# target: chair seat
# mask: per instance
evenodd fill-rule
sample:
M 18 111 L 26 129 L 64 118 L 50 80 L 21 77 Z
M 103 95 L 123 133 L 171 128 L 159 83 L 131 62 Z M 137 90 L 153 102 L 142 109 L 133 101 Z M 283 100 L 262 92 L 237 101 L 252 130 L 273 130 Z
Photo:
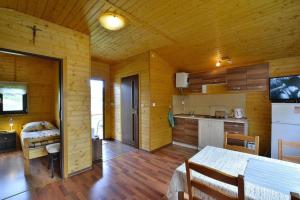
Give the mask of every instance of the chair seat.
M 60 152 L 60 143 L 54 143 L 52 144 L 46 145 L 46 149 L 49 154 L 51 154 Z

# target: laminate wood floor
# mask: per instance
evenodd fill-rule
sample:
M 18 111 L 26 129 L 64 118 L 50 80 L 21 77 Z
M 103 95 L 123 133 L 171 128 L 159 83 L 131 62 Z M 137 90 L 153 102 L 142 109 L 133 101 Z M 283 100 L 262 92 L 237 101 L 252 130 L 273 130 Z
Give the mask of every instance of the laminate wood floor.
M 50 200 L 59 199 L 64 199 L 68 200 L 72 199 L 77 200 L 91 199 L 110 200 L 128 199 L 145 200 L 143 199 L 159 200 L 164 198 L 168 188 L 169 182 L 175 168 L 181 164 L 185 159 L 190 157 L 197 152 L 194 150 L 174 145 L 170 145 L 159 150 L 153 153 L 149 153 L 141 150 L 135 150 L 125 153 L 116 158 L 105 161 L 95 165 L 93 169 L 87 172 L 62 180 L 51 183 L 44 187 L 41 187 L 24 192 L 9 198 L 9 200 L 18 199 Z
M 116 158 L 122 155 L 123 154 L 136 150 L 137 149 L 128 145 L 126 145 L 116 141 L 107 140 L 103 140 L 102 143 L 102 161 L 105 161 Z
M 12 152 L 2 153 L 0 155 L 0 199 L 4 199 L 23 192 L 32 189 L 46 186 L 47 184 L 61 180 L 59 174 L 56 173 L 59 172 L 59 162 L 56 163 L 55 170 L 55 177 L 52 179 L 50 176 L 50 171 L 48 168 L 48 161 L 47 157 L 37 158 L 30 161 L 31 171 L 31 175 L 27 177 L 24 176 L 24 168 L 23 155 L 22 151 L 16 151 Z

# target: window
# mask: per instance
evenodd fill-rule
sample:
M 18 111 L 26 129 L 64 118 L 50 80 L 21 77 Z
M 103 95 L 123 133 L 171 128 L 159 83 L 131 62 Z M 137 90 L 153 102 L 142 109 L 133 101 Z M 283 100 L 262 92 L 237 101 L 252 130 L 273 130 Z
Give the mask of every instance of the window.
M 13 82 L 0 82 L 0 114 L 22 114 L 27 113 L 27 85 L 23 83 Z

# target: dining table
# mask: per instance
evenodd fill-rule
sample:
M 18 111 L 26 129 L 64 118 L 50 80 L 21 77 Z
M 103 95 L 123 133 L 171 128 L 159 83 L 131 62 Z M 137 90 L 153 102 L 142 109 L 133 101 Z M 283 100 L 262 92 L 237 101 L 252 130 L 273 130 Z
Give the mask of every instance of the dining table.
M 193 156 L 189 161 L 203 165 L 233 176 L 244 175 L 244 184 L 245 200 L 290 200 L 290 192 L 300 193 L 300 164 L 293 163 L 261 156 L 244 153 L 211 146 L 207 146 Z M 170 200 L 178 200 L 178 192 L 187 192 L 187 186 L 185 165 L 184 163 L 175 169 L 170 182 L 167 194 L 167 198 Z M 237 187 L 230 185 L 208 177 L 194 171 L 192 171 L 191 174 L 192 178 L 220 191 L 232 196 L 237 196 Z M 214 199 L 197 189 L 193 188 L 193 194 L 203 200 L 211 200 Z

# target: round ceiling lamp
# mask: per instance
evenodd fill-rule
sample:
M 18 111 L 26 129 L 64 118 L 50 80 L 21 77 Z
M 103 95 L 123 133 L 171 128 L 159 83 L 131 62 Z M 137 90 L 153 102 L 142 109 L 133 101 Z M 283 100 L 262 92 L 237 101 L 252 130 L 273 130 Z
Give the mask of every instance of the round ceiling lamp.
M 106 29 L 113 31 L 116 31 L 121 29 L 125 27 L 126 23 L 126 19 L 121 15 L 115 13 L 107 12 L 100 15 L 99 20 L 100 24 Z

